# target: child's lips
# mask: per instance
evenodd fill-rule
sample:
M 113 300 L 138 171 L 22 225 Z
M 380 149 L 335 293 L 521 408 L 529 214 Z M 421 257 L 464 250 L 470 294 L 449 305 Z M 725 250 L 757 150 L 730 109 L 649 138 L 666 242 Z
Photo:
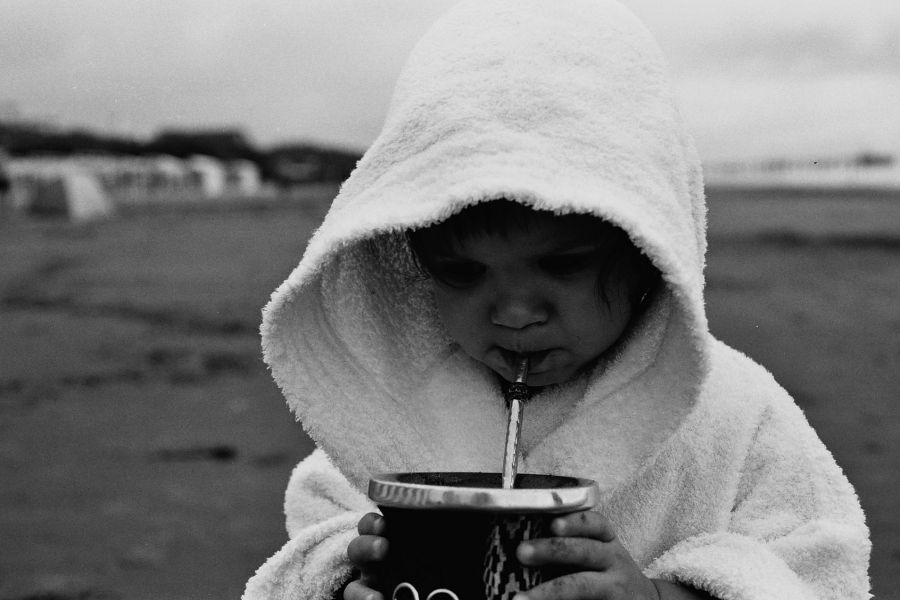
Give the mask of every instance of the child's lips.
M 515 369 L 520 357 L 524 355 L 529 358 L 529 373 L 533 374 L 537 374 L 541 371 L 548 356 L 555 349 L 549 348 L 549 349 L 526 351 L 515 351 L 502 347 L 498 346 L 497 349 L 506 365 L 512 373 Z

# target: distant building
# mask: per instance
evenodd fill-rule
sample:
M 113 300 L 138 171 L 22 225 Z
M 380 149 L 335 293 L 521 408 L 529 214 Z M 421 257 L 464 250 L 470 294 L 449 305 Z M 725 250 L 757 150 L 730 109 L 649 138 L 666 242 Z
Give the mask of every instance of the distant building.
M 196 155 L 202 155 L 216 158 L 223 161 L 256 158 L 257 152 L 244 134 L 240 129 L 226 128 L 214 129 L 169 129 L 161 131 L 148 145 L 148 150 L 155 153 L 172 155 L 177 157 L 186 158 Z
M 900 164 L 891 154 L 863 153 L 856 156 L 800 160 L 776 159 L 757 161 L 745 161 L 713 162 L 704 164 L 704 173 L 707 185 L 715 186 L 768 187 L 804 187 L 900 189 Z
M 353 170 L 362 153 L 346 150 L 319 147 L 314 145 L 297 144 L 277 147 L 269 151 L 265 157 L 265 162 L 270 178 L 283 185 L 304 184 L 314 182 L 343 182 Z

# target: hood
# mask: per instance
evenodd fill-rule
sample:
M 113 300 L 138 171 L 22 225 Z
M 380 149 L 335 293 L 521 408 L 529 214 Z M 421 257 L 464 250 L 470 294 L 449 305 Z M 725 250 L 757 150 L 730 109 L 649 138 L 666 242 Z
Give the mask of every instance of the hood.
M 597 215 L 622 227 L 663 273 L 665 285 L 614 362 L 601 375 L 550 391 L 526 411 L 526 469 L 570 472 L 592 456 L 602 456 L 590 474 L 611 487 L 653 454 L 691 410 L 706 370 L 707 328 L 703 305 L 705 210 L 699 161 L 675 107 L 660 51 L 644 26 L 620 4 L 603 0 L 468 0 L 454 7 L 435 24 L 413 50 L 399 78 L 383 130 L 343 186 L 295 270 L 274 293 L 262 316 L 263 355 L 289 404 L 308 433 L 353 483 L 363 489 L 372 473 L 415 470 L 500 470 L 506 412 L 496 380 L 481 366 L 461 354 L 441 328 L 427 282 L 411 258 L 403 232 L 437 222 L 471 204 L 502 197 L 561 214 L 576 212 Z M 573 448 L 581 434 L 591 436 L 590 448 Z

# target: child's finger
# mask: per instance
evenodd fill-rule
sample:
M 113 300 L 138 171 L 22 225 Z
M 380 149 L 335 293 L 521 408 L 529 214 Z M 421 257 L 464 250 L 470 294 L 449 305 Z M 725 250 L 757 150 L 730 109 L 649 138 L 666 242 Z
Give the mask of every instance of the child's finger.
M 356 566 L 361 569 L 365 570 L 385 559 L 388 549 L 388 539 L 379 536 L 369 535 L 360 535 L 352 540 L 348 545 L 347 550 L 349 560 Z
M 373 512 L 370 512 L 363 516 L 358 523 L 358 533 L 361 535 L 371 535 L 384 536 L 386 531 L 386 524 L 383 516 Z
M 360 580 L 356 580 L 349 583 L 344 590 L 343 596 L 343 600 L 383 600 L 382 594 L 365 585 Z
M 551 523 L 551 531 L 553 535 L 571 537 L 585 537 L 604 542 L 612 542 L 616 537 L 615 532 L 610 523 L 602 514 L 592 511 L 580 511 L 556 518 Z
M 602 574 L 596 573 L 584 572 L 564 576 L 552 579 L 525 592 L 516 595 L 513 600 L 594 600 L 608 597 L 609 586 Z
M 517 549 L 517 558 L 523 564 L 528 566 L 543 567 L 547 566 L 564 567 L 566 571 L 578 570 L 601 571 L 612 567 L 613 559 L 608 548 L 602 543 L 590 538 L 555 537 L 536 539 L 520 543 Z

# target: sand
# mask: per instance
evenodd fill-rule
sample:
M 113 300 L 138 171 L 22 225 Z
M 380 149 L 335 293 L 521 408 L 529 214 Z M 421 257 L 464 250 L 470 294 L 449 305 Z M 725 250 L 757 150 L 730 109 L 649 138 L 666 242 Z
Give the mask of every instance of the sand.
M 326 189 L 307 201 L 223 210 L 133 214 L 82 226 L 44 220 L 0 223 L 0 495 L 0 600 L 238 598 L 249 575 L 286 540 L 280 503 L 291 467 L 312 448 L 291 416 L 259 358 L 257 330 L 261 305 L 298 259 L 333 190 Z M 767 365 L 796 398 L 858 490 L 873 532 L 873 587 L 879 600 L 900 599 L 900 520 L 895 510 L 900 449 L 900 311 L 900 198 L 883 195 L 724 191 L 710 192 L 710 246 L 707 295 L 711 327 L 718 336 Z

